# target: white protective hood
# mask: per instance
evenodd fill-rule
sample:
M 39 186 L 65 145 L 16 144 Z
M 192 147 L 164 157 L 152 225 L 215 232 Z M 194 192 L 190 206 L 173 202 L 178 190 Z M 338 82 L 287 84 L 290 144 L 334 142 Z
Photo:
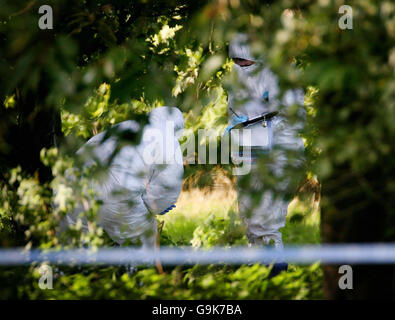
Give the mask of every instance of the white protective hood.
M 278 97 L 280 92 L 277 77 L 264 62 L 263 58 L 257 58 L 252 55 L 250 46 L 248 42 L 248 36 L 245 34 L 237 34 L 230 43 L 229 48 L 229 57 L 250 60 L 256 62 L 253 65 L 244 67 L 234 64 L 234 68 L 236 79 L 231 87 L 228 91 L 229 95 L 229 99 L 228 104 L 237 114 L 246 116 L 250 118 L 259 116 L 266 112 L 278 111 L 281 105 L 289 106 L 295 103 L 303 105 L 304 94 L 302 90 L 290 90 L 285 93 L 282 101 L 280 102 Z M 234 114 L 230 111 L 228 114 L 230 120 Z

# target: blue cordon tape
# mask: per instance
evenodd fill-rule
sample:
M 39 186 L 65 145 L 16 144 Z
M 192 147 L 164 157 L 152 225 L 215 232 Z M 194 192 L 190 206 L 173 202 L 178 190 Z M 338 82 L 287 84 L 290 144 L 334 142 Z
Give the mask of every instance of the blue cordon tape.
M 25 250 L 20 248 L 8 249 L 0 249 L 0 265 L 28 265 L 32 263 L 38 263 L 45 262 L 56 265 L 91 265 L 95 264 L 116 265 L 126 265 L 132 263 L 136 265 L 152 265 L 158 257 L 163 265 L 223 264 L 233 264 L 237 265 L 255 263 L 269 264 L 275 261 L 284 261 L 296 264 L 310 264 L 318 262 L 325 264 L 395 264 L 395 243 L 381 244 L 370 244 L 311 245 L 297 246 L 287 246 L 281 251 L 270 248 L 250 248 L 245 246 L 229 248 L 218 247 L 210 250 L 198 250 L 191 248 L 160 247 L 161 250 L 124 247 L 116 248 L 86 249 L 76 249 L 55 251 Z

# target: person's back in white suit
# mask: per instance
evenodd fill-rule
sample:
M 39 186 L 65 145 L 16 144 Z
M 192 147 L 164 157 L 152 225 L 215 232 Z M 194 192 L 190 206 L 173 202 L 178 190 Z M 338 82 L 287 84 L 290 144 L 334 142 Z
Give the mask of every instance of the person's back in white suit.
M 120 146 L 118 152 L 112 160 L 107 170 L 99 177 L 92 177 L 89 184 L 97 194 L 102 203 L 98 211 L 98 225 L 102 227 L 114 241 L 120 244 L 128 240 L 135 244 L 139 239 L 144 246 L 154 246 L 157 232 L 155 214 L 162 214 L 176 202 L 181 190 L 183 171 L 182 155 L 178 139 L 182 134 L 184 124 L 183 115 L 179 109 L 170 107 L 160 107 L 151 111 L 149 115 L 149 122 L 143 129 L 140 145 L 129 144 Z M 90 166 L 96 164 L 105 165 L 117 146 L 117 138 L 112 136 L 106 138 L 108 130 L 93 137 L 78 150 L 77 154 L 84 159 L 84 166 Z M 120 133 L 128 131 L 136 133 L 140 126 L 134 121 L 128 120 L 115 125 L 112 129 Z M 84 208 L 80 207 L 66 216 L 67 224 L 75 224 Z

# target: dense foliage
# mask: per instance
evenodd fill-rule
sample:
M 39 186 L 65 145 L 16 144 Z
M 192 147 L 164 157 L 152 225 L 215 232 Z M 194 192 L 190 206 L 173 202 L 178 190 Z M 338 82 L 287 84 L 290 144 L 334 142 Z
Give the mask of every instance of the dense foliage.
M 184 113 L 188 129 L 213 128 L 221 133 L 226 123 L 226 84 L 232 63 L 227 57 L 227 44 L 236 32 L 249 32 L 253 51 L 263 53 L 267 62 L 279 76 L 282 92 L 289 88 L 304 87 L 306 94 L 307 126 L 303 133 L 308 153 L 308 178 L 317 176 L 322 186 L 322 241 L 327 242 L 387 242 L 395 239 L 393 139 L 395 135 L 394 115 L 395 71 L 395 5 L 390 1 L 363 0 L 346 3 L 353 8 L 353 30 L 341 30 L 338 25 L 340 1 L 282 0 L 263 4 L 257 1 L 150 1 L 30 0 L 0 0 L 0 247 L 20 246 L 48 248 L 59 247 L 58 224 L 63 215 L 81 202 L 91 223 L 89 234 L 82 234 L 78 225 L 66 235 L 67 246 L 79 246 L 85 243 L 95 246 L 112 245 L 112 241 L 95 225 L 94 218 L 99 204 L 86 182 L 91 173 L 80 168 L 73 155 L 86 139 L 120 121 L 133 118 L 143 124 L 145 112 L 158 105 L 178 106 Z M 115 268 L 75 270 L 69 269 L 52 292 L 40 292 L 30 280 L 37 277 L 34 266 L 27 269 L 10 268 L 1 273 L 2 297 L 45 298 L 107 297 L 120 298 L 184 297 L 261 298 L 321 298 L 321 268 L 292 266 L 290 273 L 266 280 L 267 268 L 256 266 L 205 268 L 196 267 L 169 270 L 167 275 L 159 275 L 152 269 L 143 269 L 130 276 Z M 336 267 L 324 268 L 326 298 L 345 297 L 394 296 L 394 266 L 372 268 L 355 268 L 361 289 L 351 292 L 338 292 Z M 214 217 L 191 227 L 187 238 L 175 238 L 178 226 L 164 231 L 163 243 L 174 245 L 235 245 L 243 243 L 242 233 L 233 223 L 230 215 L 224 221 Z M 213 186 L 218 173 L 225 175 L 229 168 L 212 165 L 188 165 L 186 172 L 186 186 Z M 316 225 L 311 228 L 309 217 L 303 211 L 291 217 L 297 227 L 290 232 L 284 230 L 289 243 L 319 242 Z M 38 9 L 42 4 L 51 5 L 54 11 L 54 30 L 38 29 Z M 72 170 L 79 179 L 71 185 L 65 178 L 65 170 Z M 294 107 L 287 112 L 291 119 L 298 115 Z M 221 279 L 222 286 L 213 285 L 214 278 Z M 139 283 L 148 283 L 147 287 L 139 287 Z M 263 282 L 254 282 L 258 275 Z M 229 230 L 221 237 L 221 230 Z
M 2 288 L 0 298 L 71 299 L 322 299 L 322 268 L 318 263 L 310 266 L 299 266 L 291 265 L 289 272 L 280 274 L 273 278 L 269 279 L 270 267 L 258 265 L 230 266 L 219 265 L 164 267 L 165 274 L 159 274 L 155 268 L 147 268 L 141 267 L 133 273 L 129 273 L 125 267 L 89 266 L 74 268 L 62 266 L 54 267 L 53 290 L 41 290 L 37 284 L 41 275 L 39 271 L 40 266 L 9 268 L 0 268 Z M 242 223 L 235 214 L 235 192 L 231 190 L 212 191 L 207 194 L 194 189 L 183 194 L 175 211 L 160 218 L 165 222 L 161 238 L 162 245 L 208 248 L 218 245 L 246 245 L 247 241 Z M 306 203 L 295 201 L 292 206 L 287 225 L 283 230 L 285 243 L 319 243 L 319 212 L 312 212 Z

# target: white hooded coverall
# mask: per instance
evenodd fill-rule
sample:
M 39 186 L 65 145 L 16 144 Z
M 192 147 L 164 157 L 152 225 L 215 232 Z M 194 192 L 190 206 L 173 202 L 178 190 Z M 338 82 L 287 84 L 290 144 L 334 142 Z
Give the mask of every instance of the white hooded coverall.
M 255 61 L 253 65 L 244 67 L 234 64 L 234 70 L 237 76 L 237 85 L 228 91 L 228 117 L 229 123 L 234 123 L 235 112 L 239 117 L 251 119 L 268 112 L 280 111 L 279 115 L 267 121 L 271 138 L 269 150 L 260 150 L 256 148 L 251 150 L 251 158 L 252 166 L 249 175 L 250 187 L 248 191 L 239 184 L 243 177 L 238 176 L 238 192 L 239 212 L 247 227 L 247 234 L 250 244 L 269 244 L 273 239 L 275 247 L 281 249 L 283 246 L 281 233 L 279 229 L 285 226 L 287 210 L 290 199 L 286 196 L 290 182 L 286 179 L 279 181 L 276 190 L 263 188 L 264 176 L 260 175 L 255 162 L 255 154 L 269 153 L 274 157 L 274 161 L 270 168 L 275 176 L 281 176 L 285 165 L 288 161 L 287 150 L 293 150 L 299 155 L 291 159 L 296 170 L 302 170 L 304 159 L 304 144 L 298 132 L 303 126 L 302 122 L 291 125 L 280 110 L 280 106 L 287 106 L 295 104 L 302 106 L 304 102 L 304 94 L 302 90 L 289 90 L 284 95 L 282 101 L 278 100 L 279 89 L 277 77 L 272 73 L 270 69 L 252 56 L 250 50 L 247 35 L 239 34 L 231 41 L 229 48 L 230 57 Z M 261 193 L 262 197 L 258 205 L 252 206 L 251 191 Z M 303 118 L 304 109 L 299 107 L 301 113 Z
M 121 244 L 128 239 L 133 243 L 140 239 L 143 246 L 154 246 L 156 237 L 157 229 L 155 214 L 164 214 L 177 200 L 181 190 L 183 171 L 183 166 L 181 150 L 178 140 L 181 136 L 184 126 L 183 115 L 179 109 L 171 107 L 161 107 L 152 110 L 149 115 L 149 123 L 143 128 L 141 142 L 137 145 L 128 144 L 122 145 L 119 151 L 113 159 L 108 169 L 100 178 L 92 177 L 89 184 L 98 195 L 102 203 L 98 211 L 98 225 L 102 227 L 115 242 Z M 84 166 L 91 166 L 96 162 L 104 165 L 119 143 L 116 137 L 111 136 L 107 139 L 103 139 L 108 132 L 104 131 L 93 137 L 76 153 L 84 159 Z M 125 131 L 138 132 L 139 126 L 137 122 L 130 120 L 119 123 L 111 128 L 120 132 Z M 66 216 L 67 224 L 75 224 L 84 208 L 80 207 Z

